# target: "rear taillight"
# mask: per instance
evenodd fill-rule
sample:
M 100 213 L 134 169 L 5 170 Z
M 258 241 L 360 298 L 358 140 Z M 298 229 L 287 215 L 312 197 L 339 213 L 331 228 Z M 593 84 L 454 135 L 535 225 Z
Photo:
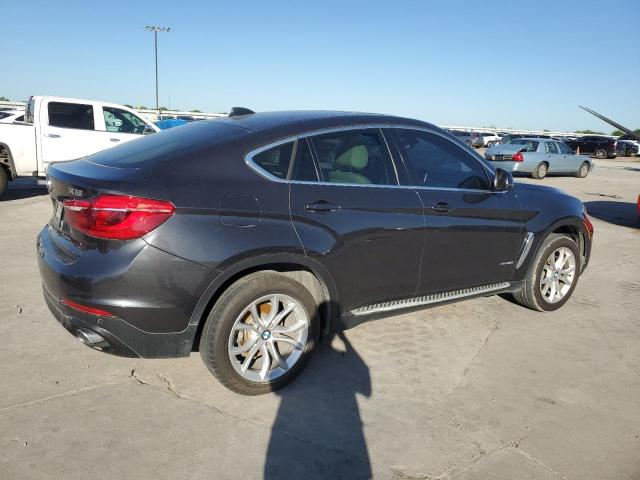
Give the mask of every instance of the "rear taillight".
M 513 161 L 519 162 L 523 162 L 524 160 L 524 158 L 521 152 L 518 152 L 513 155 Z
M 588 215 L 585 207 L 583 207 L 583 223 L 588 233 L 590 240 L 592 237 L 594 232 L 594 228 L 592 223 Z
M 173 215 L 176 207 L 170 202 L 130 196 L 104 194 L 91 199 L 73 200 L 65 200 L 63 204 L 65 213 L 65 220 L 70 227 L 90 236 L 109 239 L 125 240 L 138 238 L 155 229 Z

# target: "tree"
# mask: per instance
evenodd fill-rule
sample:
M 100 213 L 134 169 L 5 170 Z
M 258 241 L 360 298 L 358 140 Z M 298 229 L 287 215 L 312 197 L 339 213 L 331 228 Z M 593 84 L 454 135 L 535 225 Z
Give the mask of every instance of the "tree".
M 126 107 L 131 108 L 133 109 L 134 107 L 132 105 L 128 104 L 124 104 Z
M 200 110 L 198 109 L 194 109 L 189 111 L 192 113 L 204 113 Z
M 148 110 L 148 107 L 141 105 L 140 105 L 136 107 L 136 109 L 141 110 Z
M 163 106 L 159 107 L 159 111 L 166 111 L 170 110 L 166 107 Z
M 586 130 L 576 130 L 575 133 L 588 134 L 604 135 L 604 132 L 599 131 L 595 131 L 588 129 L 584 129 Z
M 7 98 L 3 96 L 0 96 L 0 101 L 10 102 L 8 101 L 11 101 Z

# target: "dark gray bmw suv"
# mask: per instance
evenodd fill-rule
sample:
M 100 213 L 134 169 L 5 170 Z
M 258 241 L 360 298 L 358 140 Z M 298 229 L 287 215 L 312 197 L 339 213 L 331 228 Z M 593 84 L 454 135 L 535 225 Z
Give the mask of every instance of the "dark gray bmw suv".
M 552 188 L 514 183 L 510 173 L 492 167 L 453 136 L 426 122 L 383 115 L 320 111 L 261 113 L 243 112 L 225 119 L 199 122 L 149 136 L 79 160 L 51 166 L 48 173 L 54 213 L 36 241 L 45 298 L 57 320 L 87 345 L 115 354 L 146 357 L 184 357 L 198 348 L 207 367 L 227 387 L 242 394 L 259 394 L 284 386 L 304 368 L 321 334 L 393 312 L 479 296 L 510 292 L 519 304 L 541 311 L 556 310 L 569 299 L 589 259 L 593 228 L 580 201 Z

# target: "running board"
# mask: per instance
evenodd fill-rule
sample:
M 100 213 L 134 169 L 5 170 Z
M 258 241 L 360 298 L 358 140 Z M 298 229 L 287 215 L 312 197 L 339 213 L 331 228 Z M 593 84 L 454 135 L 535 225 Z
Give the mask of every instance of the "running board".
M 487 285 L 423 296 L 407 299 L 374 304 L 359 308 L 350 312 L 353 315 L 362 315 L 388 311 L 399 309 L 444 302 L 487 293 L 505 289 L 510 286 L 510 282 L 504 282 Z

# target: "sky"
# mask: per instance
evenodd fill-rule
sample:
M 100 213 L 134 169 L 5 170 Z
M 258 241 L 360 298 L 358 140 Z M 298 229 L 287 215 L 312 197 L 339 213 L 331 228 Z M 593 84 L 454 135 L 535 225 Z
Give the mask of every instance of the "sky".
M 422 119 L 440 125 L 483 126 L 560 130 L 592 129 L 611 133 L 613 128 L 577 107 L 583 104 L 633 129 L 640 128 L 640 0 L 621 0 L 614 3 L 588 0 L 492 1 L 369 0 L 267 1 L 111 0 L 107 2 L 2 0 L 3 21 L 0 57 L 4 66 L 0 82 L 0 95 L 19 101 L 31 95 L 59 95 L 155 107 L 155 80 L 153 34 L 142 29 L 146 25 L 171 26 L 171 32 L 159 34 L 159 85 L 161 106 L 188 110 L 196 108 L 210 112 L 225 112 L 235 105 L 259 111 L 301 109 L 334 109 L 386 113 Z

